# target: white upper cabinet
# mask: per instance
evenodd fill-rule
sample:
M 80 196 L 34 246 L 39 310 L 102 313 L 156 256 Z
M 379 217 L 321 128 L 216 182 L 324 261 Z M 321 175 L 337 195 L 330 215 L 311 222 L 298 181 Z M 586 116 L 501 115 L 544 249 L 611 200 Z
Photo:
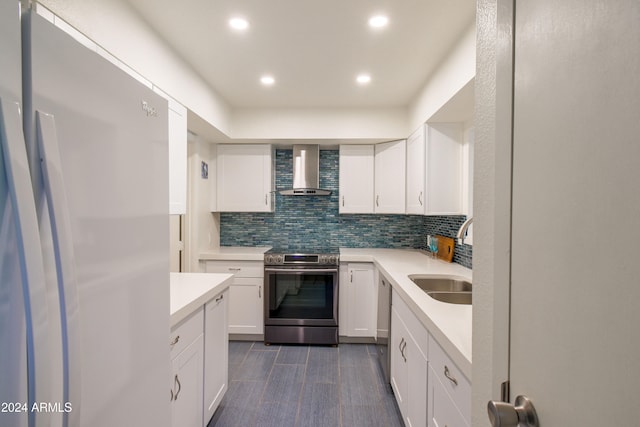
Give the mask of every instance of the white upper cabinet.
M 374 145 L 341 145 L 339 159 L 339 213 L 374 213 Z
M 462 213 L 462 172 L 461 168 L 462 156 L 463 127 L 461 123 L 439 123 L 426 125 L 426 179 L 425 184 L 426 196 L 425 215 L 458 215 Z
M 248 144 L 236 145 L 227 145 L 223 144 L 217 146 L 217 210 L 223 212 L 266 212 L 273 211 L 272 149 L 270 145 L 252 145 Z
M 405 205 L 406 155 L 406 140 L 400 140 L 375 145 L 375 196 L 374 201 L 375 209 L 375 213 L 386 214 L 404 214 L 406 209 Z
M 424 214 L 426 197 L 425 192 L 425 131 L 424 126 L 420 126 L 407 140 L 406 155 L 406 163 L 407 167 L 406 178 L 406 214 Z
M 168 118 L 169 128 L 169 180 L 170 214 L 186 214 L 187 172 L 187 109 L 181 105 L 175 102 L 169 102 L 169 114 Z
M 168 113 L 169 173 L 169 214 L 186 214 L 187 194 L 187 109 L 168 95 L 159 89 L 154 87 L 154 92 L 168 100 Z

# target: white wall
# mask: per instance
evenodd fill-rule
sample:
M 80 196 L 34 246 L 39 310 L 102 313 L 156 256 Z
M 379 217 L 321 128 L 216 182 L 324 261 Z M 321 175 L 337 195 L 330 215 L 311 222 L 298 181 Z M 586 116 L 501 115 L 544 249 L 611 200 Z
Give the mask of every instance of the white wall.
M 408 134 L 407 110 L 403 108 L 357 109 L 301 109 L 236 109 L 233 114 L 232 129 L 232 137 L 240 139 L 264 138 L 269 139 L 366 139 L 387 140 L 405 138 Z
M 158 87 L 225 134 L 230 132 L 230 108 L 222 98 L 214 91 L 172 50 L 162 40 L 137 14 L 128 4 L 119 0 L 43 0 L 39 2 L 117 58 L 135 70 Z
M 187 271 L 196 272 L 200 271 L 199 262 L 199 255 L 203 250 L 219 247 L 219 213 L 211 213 L 211 204 L 215 199 L 215 186 L 216 168 L 215 145 L 211 144 L 199 136 L 190 135 L 188 146 L 188 209 L 186 230 L 185 234 L 188 236 L 186 257 Z M 209 179 L 203 179 L 201 173 L 201 161 L 207 162 L 209 169 Z
M 441 64 L 409 107 L 408 116 L 409 129 L 415 129 L 426 122 L 465 86 L 473 79 L 476 73 L 476 26 L 473 22 L 446 59 Z

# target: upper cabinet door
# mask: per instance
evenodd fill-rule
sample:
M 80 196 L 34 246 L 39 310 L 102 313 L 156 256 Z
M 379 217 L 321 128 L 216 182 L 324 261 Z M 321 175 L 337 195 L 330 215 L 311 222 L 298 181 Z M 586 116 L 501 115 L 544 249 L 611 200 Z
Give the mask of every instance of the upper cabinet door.
M 273 186 L 272 171 L 272 149 L 270 145 L 218 145 L 217 150 L 217 207 L 220 212 L 267 212 L 273 210 L 272 195 Z
M 425 186 L 427 196 L 425 214 L 430 215 L 458 215 L 462 213 L 461 169 L 463 130 L 462 123 L 438 123 L 427 125 L 426 154 L 426 181 Z
M 406 178 L 406 214 L 417 214 L 421 215 L 425 213 L 425 203 L 426 199 L 425 190 L 425 136 L 424 125 L 422 125 L 407 139 L 406 158 L 407 169 Z
M 375 145 L 375 197 L 374 201 L 376 213 L 387 214 L 405 214 L 406 147 L 406 140 L 400 140 L 391 142 L 379 144 Z
M 169 107 L 168 121 L 169 133 L 169 184 L 170 214 L 186 214 L 187 184 L 187 112 L 186 108 L 176 102 L 169 100 Z
M 188 133 L 187 114 L 187 109 L 165 92 L 154 86 L 154 92 L 166 99 L 168 103 L 168 126 L 169 172 L 169 214 L 186 214 L 187 194 L 187 137 Z
M 340 145 L 339 170 L 339 213 L 374 213 L 374 145 Z

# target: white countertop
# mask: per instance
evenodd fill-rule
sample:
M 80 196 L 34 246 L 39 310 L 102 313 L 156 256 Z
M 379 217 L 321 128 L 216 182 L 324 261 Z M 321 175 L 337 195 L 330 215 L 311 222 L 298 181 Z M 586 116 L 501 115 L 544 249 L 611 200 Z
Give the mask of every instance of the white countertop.
M 172 327 L 209 301 L 218 294 L 228 288 L 231 283 L 233 276 L 232 274 L 215 273 L 170 273 L 170 326 Z
M 433 260 L 426 253 L 417 250 L 389 249 L 364 249 L 340 248 L 340 262 L 373 262 L 383 275 L 390 281 L 392 286 L 434 338 L 439 343 L 468 379 L 471 380 L 472 353 L 472 305 L 451 304 L 438 301 L 430 297 L 408 278 L 408 274 L 417 274 L 437 276 L 459 276 L 471 282 L 472 276 L 472 270 L 456 263 L 449 263 L 439 260 Z
M 262 247 L 244 247 L 222 246 L 223 247 L 216 248 L 201 252 L 199 256 L 199 260 L 214 260 L 257 261 L 263 261 L 265 252 L 272 248 L 270 246 Z

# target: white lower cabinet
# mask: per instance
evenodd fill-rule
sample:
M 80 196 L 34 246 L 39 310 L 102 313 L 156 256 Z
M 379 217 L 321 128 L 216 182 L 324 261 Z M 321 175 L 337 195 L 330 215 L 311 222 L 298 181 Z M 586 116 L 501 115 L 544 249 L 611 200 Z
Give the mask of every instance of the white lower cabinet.
M 405 425 L 415 427 L 463 427 L 470 426 L 471 408 L 471 384 L 439 344 L 431 335 L 394 289 L 392 295 L 391 328 L 391 342 L 389 350 L 391 357 L 391 384 Z
M 434 368 L 430 368 L 428 385 L 429 383 L 428 392 L 429 397 L 428 410 L 429 416 L 428 427 L 463 427 L 469 425 L 455 404 L 452 398 L 447 393 L 444 386 L 433 369 Z
M 228 361 L 227 302 L 229 298 L 229 291 L 224 291 L 205 305 L 204 352 L 204 392 L 204 413 L 203 420 L 205 427 L 219 405 L 228 387 Z
M 404 324 L 399 317 L 396 310 L 392 309 L 391 316 L 391 339 L 390 350 L 390 369 L 391 373 L 390 378 L 390 382 L 401 413 L 404 419 L 407 411 L 408 377 L 408 365 L 405 360 L 404 352 L 403 348 L 405 344 L 408 333 Z
M 228 314 L 228 333 L 233 334 L 264 334 L 264 326 L 263 286 L 264 276 L 264 265 L 262 261 L 206 261 L 206 273 L 234 273 L 233 281 L 229 289 Z
M 368 337 L 375 338 L 377 329 L 377 282 L 375 278 L 375 266 L 371 263 L 343 263 L 340 268 L 341 272 L 339 292 L 340 335 L 350 337 Z
M 433 337 L 429 335 L 429 352 L 428 356 L 430 365 L 429 388 L 429 427 L 460 426 L 469 426 L 471 422 L 471 384 Z
M 203 327 L 203 312 L 201 308 L 195 313 L 172 329 L 170 345 L 171 363 L 170 391 L 172 426 L 191 427 L 203 427 L 203 421 L 203 358 L 204 350 Z
M 240 278 L 234 278 L 234 282 L 230 287 L 229 329 L 229 333 L 242 334 L 264 334 L 264 325 L 263 313 L 264 313 L 262 292 L 263 282 L 263 278 Z
M 226 289 L 199 308 L 187 318 L 173 327 L 170 334 L 171 375 L 169 380 L 171 405 L 171 426 L 176 427 L 202 427 L 207 425 L 221 401 L 228 387 L 228 353 L 227 308 L 228 292 Z
M 406 426 L 418 427 L 427 425 L 427 385 L 428 369 L 427 354 L 428 334 L 398 295 L 393 291 L 392 298 L 391 331 L 391 346 L 389 350 L 391 355 L 391 384 L 397 400 L 399 408 Z

